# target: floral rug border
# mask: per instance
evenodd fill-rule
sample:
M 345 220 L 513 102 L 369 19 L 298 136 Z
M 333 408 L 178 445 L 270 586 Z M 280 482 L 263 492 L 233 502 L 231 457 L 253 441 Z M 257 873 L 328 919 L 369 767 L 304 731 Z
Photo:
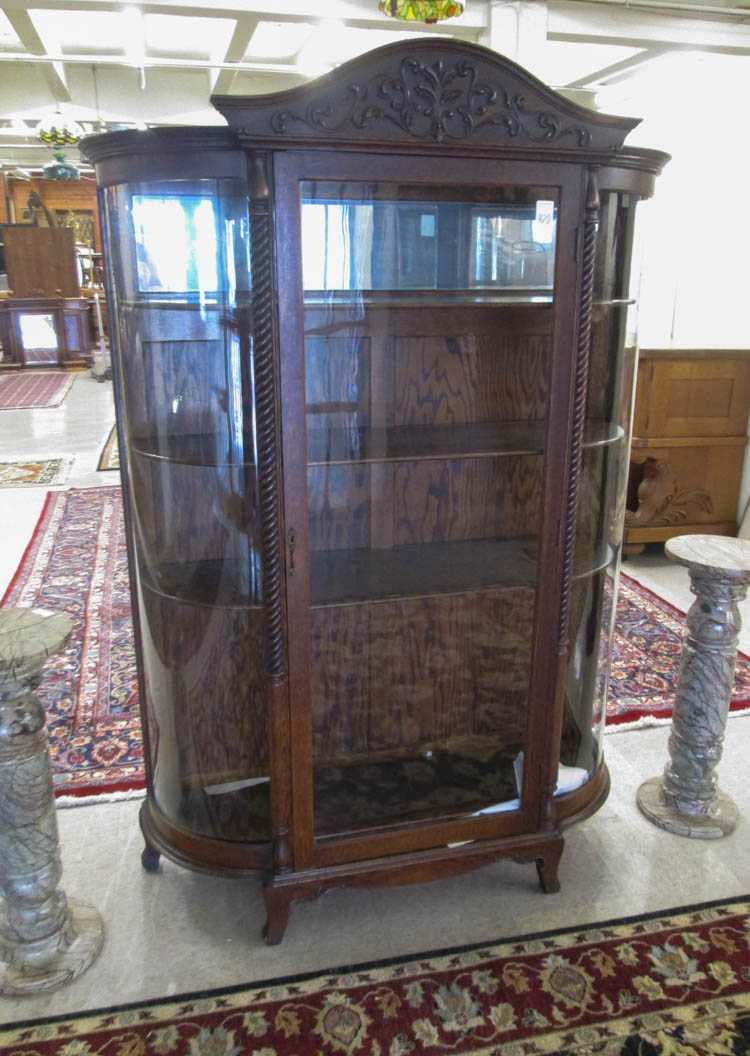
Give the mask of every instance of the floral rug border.
M 127 1041 L 121 1031 L 130 1029 L 135 1052 L 165 1054 L 178 1051 L 238 1053 L 252 1050 L 258 1056 L 283 1056 L 292 1037 L 297 1051 L 405 1054 L 414 1051 L 452 1051 L 463 1056 L 485 1053 L 532 1056 L 557 1052 L 624 1052 L 629 1037 L 672 1041 L 674 1053 L 704 1051 L 678 1045 L 681 1032 L 710 1033 L 717 1023 L 729 1032 L 742 1015 L 744 1036 L 750 1017 L 750 975 L 746 954 L 736 940 L 750 943 L 750 894 L 512 937 L 347 966 L 12 1023 L 0 1027 L 0 1052 L 12 1045 L 15 1056 L 36 1053 L 103 1053 L 112 1040 Z M 618 1009 L 607 994 L 625 980 L 634 984 L 631 1000 L 625 1003 L 621 989 Z M 577 1014 L 594 995 L 602 1000 L 588 1019 Z M 104 1044 L 94 1050 L 81 1037 L 101 1036 Z M 550 1018 L 532 1006 L 540 1000 L 553 1011 Z M 374 1014 L 378 1017 L 366 1048 L 363 1044 Z M 235 1047 L 235 1031 L 247 1036 L 243 1048 Z M 492 1037 L 472 1036 L 486 1027 L 493 1031 Z M 379 1046 L 393 1034 L 390 1049 Z M 405 1031 L 422 1043 L 418 1050 Z M 353 1033 L 346 1045 L 342 1031 Z M 425 999 L 428 986 L 433 1007 Z M 526 1010 L 520 1025 L 517 1013 Z

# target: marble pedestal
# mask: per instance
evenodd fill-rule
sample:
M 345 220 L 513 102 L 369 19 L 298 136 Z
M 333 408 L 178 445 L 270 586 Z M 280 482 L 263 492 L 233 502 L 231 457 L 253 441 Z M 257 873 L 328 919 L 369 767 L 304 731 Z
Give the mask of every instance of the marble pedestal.
M 739 811 L 733 801 L 718 789 L 715 770 L 720 760 L 735 671 L 737 645 L 741 622 L 737 604 L 745 598 L 750 580 L 750 542 L 718 536 L 688 535 L 670 539 L 664 548 L 669 557 L 687 567 L 696 599 L 687 615 L 687 628 L 678 680 L 669 747 L 669 759 L 663 775 L 646 781 L 638 790 L 637 803 L 643 814 L 653 823 L 673 833 L 694 838 L 713 839 L 730 834 L 736 826 Z
M 31 691 L 48 656 L 60 648 L 70 632 L 71 622 L 66 616 L 25 609 L 4 609 L 0 611 L 0 897 L 0 995 L 20 995 L 50 990 L 73 980 L 93 962 L 102 948 L 104 929 L 98 911 L 84 903 L 67 900 L 59 886 L 62 870 L 43 707 Z

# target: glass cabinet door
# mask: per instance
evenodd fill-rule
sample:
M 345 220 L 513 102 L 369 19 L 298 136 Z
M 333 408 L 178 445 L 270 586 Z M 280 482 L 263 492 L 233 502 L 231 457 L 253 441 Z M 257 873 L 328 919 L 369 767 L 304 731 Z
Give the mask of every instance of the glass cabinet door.
M 419 819 L 509 812 L 520 809 L 527 738 L 546 428 L 551 372 L 558 192 L 550 187 L 433 187 L 403 183 L 308 180 L 300 184 L 310 590 L 314 832 L 319 838 Z

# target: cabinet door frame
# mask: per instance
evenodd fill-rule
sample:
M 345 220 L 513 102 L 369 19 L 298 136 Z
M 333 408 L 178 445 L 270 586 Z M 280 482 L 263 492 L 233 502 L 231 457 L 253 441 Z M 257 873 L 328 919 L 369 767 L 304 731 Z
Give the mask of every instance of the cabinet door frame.
M 286 578 L 287 646 L 291 722 L 292 842 L 294 866 L 297 870 L 425 849 L 454 841 L 509 836 L 540 831 L 549 821 L 543 800 L 550 773 L 557 774 L 562 706 L 561 691 L 563 668 L 558 641 L 563 585 L 564 510 L 569 476 L 580 262 L 576 260 L 577 235 L 583 211 L 586 165 L 454 156 L 444 157 L 303 150 L 274 153 L 275 248 L 277 276 L 284 519 L 287 543 Z M 541 519 L 523 789 L 520 810 L 487 816 L 409 822 L 350 835 L 315 837 L 314 826 L 312 714 L 310 684 L 311 601 L 309 580 L 306 407 L 300 204 L 299 182 L 315 179 L 358 182 L 386 181 L 420 183 L 439 191 L 446 186 L 544 186 L 558 191 L 558 210 L 550 389 L 543 470 L 543 505 Z M 289 533 L 293 532 L 293 559 Z

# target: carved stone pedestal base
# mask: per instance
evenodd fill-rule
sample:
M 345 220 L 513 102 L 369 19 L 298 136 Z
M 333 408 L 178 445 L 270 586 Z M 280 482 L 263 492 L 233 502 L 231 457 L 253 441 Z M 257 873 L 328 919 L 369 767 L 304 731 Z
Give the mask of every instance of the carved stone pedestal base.
M 683 836 L 705 839 L 721 838 L 734 830 L 739 812 L 731 799 L 717 788 L 716 768 L 720 760 L 734 677 L 737 644 L 741 623 L 738 603 L 745 598 L 750 580 L 750 542 L 716 536 L 691 535 L 672 538 L 664 547 L 668 557 L 687 567 L 696 600 L 690 608 L 674 704 L 668 763 L 662 776 L 650 779 L 639 788 L 636 801 L 643 814 L 659 827 Z
M 70 982 L 87 969 L 102 949 L 104 930 L 100 915 L 89 905 L 68 900 L 60 885 L 62 872 L 52 778 L 42 705 L 32 692 L 46 660 L 66 639 L 73 625 L 67 616 L 26 609 L 0 610 L 0 995 L 18 995 L 50 990 Z
M 11 996 L 34 994 L 57 988 L 71 982 L 86 970 L 100 953 L 104 938 L 104 927 L 101 916 L 95 908 L 82 901 L 69 899 L 66 924 L 61 932 L 57 932 L 49 938 L 26 944 L 3 943 L 3 927 L 0 921 L 0 995 Z
M 736 804 L 725 793 L 718 791 L 707 814 L 692 814 L 682 813 L 666 802 L 663 793 L 663 777 L 652 777 L 640 786 L 637 795 L 637 804 L 644 815 L 657 826 L 678 835 L 701 839 L 716 839 L 727 835 L 733 831 L 738 821 L 738 810 Z

